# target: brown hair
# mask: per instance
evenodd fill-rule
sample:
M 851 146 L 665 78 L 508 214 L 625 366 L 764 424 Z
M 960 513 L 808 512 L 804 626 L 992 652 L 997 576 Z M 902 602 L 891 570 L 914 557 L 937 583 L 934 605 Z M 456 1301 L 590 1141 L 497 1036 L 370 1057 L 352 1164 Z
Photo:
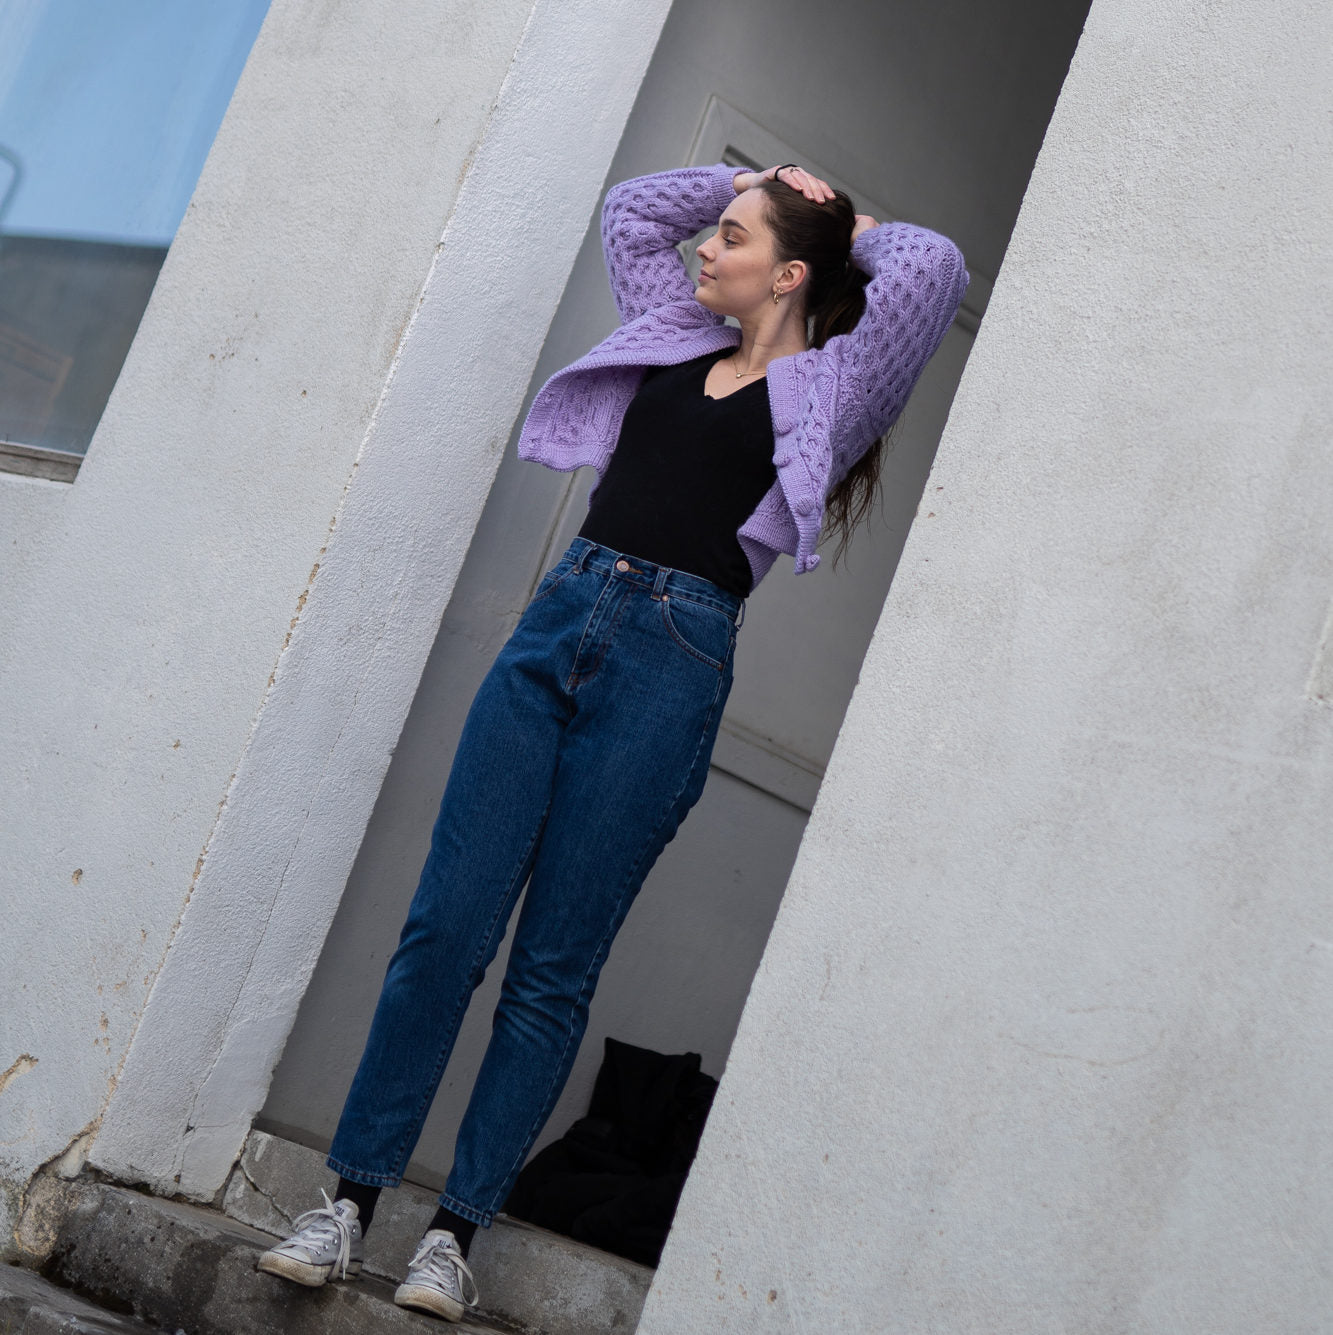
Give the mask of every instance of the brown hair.
M 808 344 L 816 348 L 824 346 L 830 338 L 854 330 L 865 309 L 864 289 L 869 277 L 849 261 L 855 215 L 852 199 L 839 190 L 832 201 L 817 205 L 786 184 L 766 180 L 757 186 L 765 195 L 767 221 L 774 237 L 775 256 L 780 260 L 800 259 L 809 267 L 803 288 Z M 875 441 L 829 492 L 825 501 L 825 532 L 838 537 L 834 560 L 842 555 L 854 528 L 869 514 L 877 499 L 885 437 Z

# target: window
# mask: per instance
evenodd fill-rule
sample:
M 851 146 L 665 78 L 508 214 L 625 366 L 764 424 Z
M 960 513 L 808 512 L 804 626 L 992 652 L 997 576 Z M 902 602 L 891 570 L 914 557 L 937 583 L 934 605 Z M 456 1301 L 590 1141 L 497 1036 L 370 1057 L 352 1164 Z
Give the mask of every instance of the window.
M 268 0 L 235 0 L 209 5 L 170 0 L 21 0 L 0 7 L 0 469 L 71 479 L 99 421 L 245 60 L 268 7 Z

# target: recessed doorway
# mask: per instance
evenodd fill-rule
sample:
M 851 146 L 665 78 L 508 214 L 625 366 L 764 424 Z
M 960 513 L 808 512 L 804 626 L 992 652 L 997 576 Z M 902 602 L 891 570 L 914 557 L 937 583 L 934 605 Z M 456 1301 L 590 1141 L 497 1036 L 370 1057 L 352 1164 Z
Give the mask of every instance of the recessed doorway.
M 950 0 L 930 6 L 747 0 L 725 6 L 680 0 L 674 5 L 613 164 L 610 180 L 737 152 L 742 159 L 809 162 L 846 187 L 860 205 L 944 231 L 962 246 L 973 279 L 967 303 L 915 392 L 885 462 L 883 508 L 840 563 L 794 579 L 788 559 L 779 562 L 751 599 L 738 651 L 736 680 L 704 798 L 652 873 L 605 967 L 582 1052 L 538 1149 L 584 1113 L 607 1035 L 661 1052 L 700 1051 L 705 1071 L 719 1076 L 908 529 L 926 498 L 930 465 L 1089 6 L 1045 0 L 979 5 Z M 590 482 L 518 462 L 511 441 L 458 582 L 338 912 L 257 1125 L 321 1150 L 328 1145 L 421 864 L 459 730 L 472 694 L 545 568 L 579 526 Z M 503 949 L 474 1001 L 409 1172 L 411 1181 L 439 1188 L 450 1166 L 453 1138 L 487 1040 L 505 957 Z M 615 325 L 593 219 L 528 393 Z

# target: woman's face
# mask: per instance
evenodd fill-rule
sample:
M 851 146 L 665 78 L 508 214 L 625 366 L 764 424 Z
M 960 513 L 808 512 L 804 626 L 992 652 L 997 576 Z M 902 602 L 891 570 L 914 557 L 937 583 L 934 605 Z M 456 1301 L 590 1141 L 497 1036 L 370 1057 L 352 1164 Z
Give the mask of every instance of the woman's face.
M 765 198 L 760 190 L 746 190 L 728 206 L 719 220 L 717 232 L 697 248 L 702 267 L 695 294 L 696 300 L 714 312 L 739 318 L 755 314 L 772 301 L 773 286 L 783 267 L 774 257 L 772 234 L 767 221 Z

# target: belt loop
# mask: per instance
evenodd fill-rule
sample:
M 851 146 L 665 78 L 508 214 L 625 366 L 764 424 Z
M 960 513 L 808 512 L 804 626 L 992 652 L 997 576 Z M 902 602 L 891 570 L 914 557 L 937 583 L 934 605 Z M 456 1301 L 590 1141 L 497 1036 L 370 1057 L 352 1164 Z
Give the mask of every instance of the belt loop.
M 652 591 L 652 597 L 654 601 L 662 601 L 663 592 L 669 573 L 669 568 L 659 566 L 656 575 Z
M 586 545 L 586 539 L 585 544 L 580 551 L 575 564 L 575 572 L 581 575 L 584 571 L 584 564 L 588 556 L 593 549 L 592 545 Z
M 743 626 L 745 618 L 747 604 L 745 600 L 741 600 L 739 610 L 739 617 L 735 623 L 738 630 Z

